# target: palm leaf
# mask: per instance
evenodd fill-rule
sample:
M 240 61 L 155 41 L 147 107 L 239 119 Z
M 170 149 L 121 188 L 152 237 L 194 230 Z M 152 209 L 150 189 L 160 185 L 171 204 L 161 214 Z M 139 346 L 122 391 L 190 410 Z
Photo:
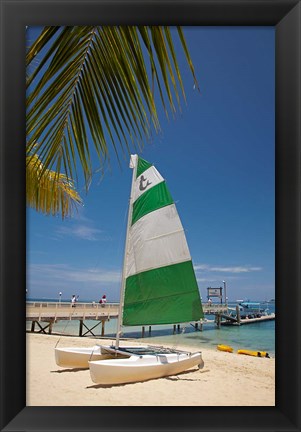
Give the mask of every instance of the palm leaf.
M 68 180 L 66 176 L 62 174 L 58 174 L 53 171 L 43 169 L 43 164 L 36 155 L 32 156 L 27 156 L 26 179 L 26 199 L 29 206 L 42 213 L 55 215 L 59 213 L 62 215 L 62 218 L 71 215 L 74 210 L 82 201 L 75 189 L 73 183 Z
M 170 32 L 168 27 L 101 27 L 84 26 L 80 27 L 45 27 L 35 42 L 28 50 L 26 60 L 29 71 L 34 60 L 41 57 L 38 66 L 29 75 L 27 82 L 27 163 L 39 167 L 41 176 L 53 170 L 58 176 L 62 168 L 67 180 L 76 178 L 79 161 L 85 177 L 86 185 L 89 184 L 93 170 L 91 153 L 93 146 L 98 156 L 101 169 L 110 159 L 110 145 L 118 159 L 127 157 L 133 147 L 142 150 L 145 140 L 149 140 L 153 129 L 158 132 L 160 128 L 155 96 L 155 88 L 159 88 L 159 98 L 167 114 L 167 105 L 174 114 L 176 105 L 180 106 L 180 93 L 185 98 L 184 90 Z M 195 84 L 195 74 L 182 31 L 179 27 L 178 32 Z

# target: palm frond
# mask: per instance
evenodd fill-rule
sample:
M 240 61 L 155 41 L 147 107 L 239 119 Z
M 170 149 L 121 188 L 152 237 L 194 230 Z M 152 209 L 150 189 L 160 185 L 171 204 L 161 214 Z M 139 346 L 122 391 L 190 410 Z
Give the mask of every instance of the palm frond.
M 75 208 L 83 202 L 74 188 L 73 183 L 62 174 L 58 174 L 53 171 L 43 169 L 43 164 L 36 155 L 33 156 L 27 156 L 26 175 L 26 199 L 28 206 L 47 215 L 54 215 L 61 214 L 63 219 L 72 214 Z
M 152 129 L 156 132 L 160 131 L 155 88 L 159 88 L 159 100 L 168 115 L 168 106 L 173 114 L 180 104 L 180 93 L 185 98 L 184 88 L 181 78 L 169 27 L 135 27 L 131 26 L 113 27 L 101 27 L 84 26 L 80 27 L 46 27 L 27 53 L 26 59 L 28 68 L 36 58 L 42 56 L 39 64 L 27 79 L 27 155 L 31 158 L 37 155 L 42 164 L 41 174 L 53 170 L 59 175 L 61 166 L 68 180 L 76 177 L 79 161 L 88 186 L 93 171 L 92 160 L 92 149 L 96 150 L 101 168 L 110 161 L 111 154 L 110 145 L 118 159 L 127 157 L 132 149 L 141 150 L 145 141 L 151 139 Z M 195 74 L 182 31 L 178 29 L 180 40 L 195 82 Z

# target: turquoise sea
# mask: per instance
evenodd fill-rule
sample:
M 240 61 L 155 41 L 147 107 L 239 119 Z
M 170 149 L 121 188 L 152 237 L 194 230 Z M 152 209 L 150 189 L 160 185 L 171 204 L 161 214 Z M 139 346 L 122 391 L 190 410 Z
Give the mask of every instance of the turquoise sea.
M 235 349 L 248 349 L 268 352 L 272 358 L 275 356 L 275 320 L 269 321 L 239 326 L 222 326 L 219 330 L 213 321 L 203 325 L 203 331 L 195 330 L 194 326 L 187 324 L 185 328 L 182 324 L 180 330 L 173 334 L 173 325 L 152 326 L 151 333 L 149 335 L 149 328 L 145 325 L 145 337 L 141 338 L 141 326 L 137 327 L 123 327 L 123 338 L 131 338 L 148 343 L 158 343 L 164 345 L 165 343 L 172 344 L 175 348 L 180 345 L 189 346 L 198 350 L 203 348 L 201 347 L 215 349 L 218 344 L 231 345 Z M 78 335 L 79 329 L 79 321 L 61 321 L 53 325 L 53 333 L 61 333 L 71 335 Z M 117 323 L 117 319 L 111 319 L 105 326 L 105 336 L 114 339 L 116 333 Z M 275 313 L 275 303 L 267 303 L 269 313 Z M 100 336 L 101 330 L 100 324 L 92 331 L 96 336 Z M 88 321 L 87 319 L 86 324 L 90 329 L 95 325 L 95 321 Z M 28 299 L 28 301 L 56 301 L 51 299 Z M 30 322 L 27 322 L 26 330 L 30 330 Z M 206 316 L 207 320 L 212 320 L 214 316 Z

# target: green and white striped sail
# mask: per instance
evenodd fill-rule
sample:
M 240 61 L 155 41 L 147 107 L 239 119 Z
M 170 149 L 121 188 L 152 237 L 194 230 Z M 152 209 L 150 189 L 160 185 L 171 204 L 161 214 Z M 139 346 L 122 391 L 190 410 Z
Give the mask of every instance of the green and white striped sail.
M 197 283 L 184 231 L 173 200 L 163 178 L 153 165 L 135 155 L 131 159 L 131 166 L 134 170 L 131 200 L 130 218 L 124 269 L 125 285 L 123 311 L 123 326 L 165 324 L 195 321 L 203 317 L 202 307 Z

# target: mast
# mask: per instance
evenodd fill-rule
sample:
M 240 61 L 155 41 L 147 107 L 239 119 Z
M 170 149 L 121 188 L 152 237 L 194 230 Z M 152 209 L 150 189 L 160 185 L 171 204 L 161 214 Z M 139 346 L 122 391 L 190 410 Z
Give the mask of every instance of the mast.
M 133 197 L 133 189 L 136 178 L 138 162 L 138 155 L 131 155 L 130 160 L 130 167 L 133 168 L 133 172 L 132 179 L 130 196 L 128 212 L 128 216 L 126 233 L 124 255 L 121 284 L 120 293 L 120 301 L 119 306 L 117 327 L 116 338 L 116 349 L 120 348 L 119 347 L 119 341 L 121 332 L 122 320 L 122 316 L 124 303 L 125 283 L 125 272 L 127 256 L 128 247 L 129 231 L 131 224 L 132 219 Z

